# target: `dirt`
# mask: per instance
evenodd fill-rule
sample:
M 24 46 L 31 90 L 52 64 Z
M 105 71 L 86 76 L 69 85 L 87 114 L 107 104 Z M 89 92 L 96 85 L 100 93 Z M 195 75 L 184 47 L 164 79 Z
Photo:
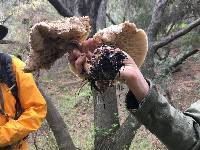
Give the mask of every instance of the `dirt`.
M 91 65 L 89 72 L 86 79 L 88 80 L 95 89 L 101 92 L 103 92 L 108 87 L 113 85 L 114 80 L 115 80 L 120 68 L 125 65 L 124 62 L 124 61 L 127 57 L 120 49 L 113 46 L 102 45 L 102 46 L 96 49 L 95 50 L 93 55 L 90 61 L 87 62 Z

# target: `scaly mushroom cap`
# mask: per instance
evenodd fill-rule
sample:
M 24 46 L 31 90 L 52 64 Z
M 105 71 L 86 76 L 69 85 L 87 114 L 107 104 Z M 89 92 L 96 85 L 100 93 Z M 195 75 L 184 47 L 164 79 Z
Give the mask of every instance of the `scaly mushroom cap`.
M 75 40 L 77 44 L 78 43 L 82 43 L 85 39 L 86 40 L 91 28 L 89 22 L 89 17 L 69 17 L 71 18 L 67 18 L 60 20 L 48 22 L 41 22 L 34 25 L 31 30 L 30 35 L 30 54 L 26 63 L 25 71 L 28 72 L 36 70 L 42 68 L 49 69 L 54 62 L 59 58 L 72 49 L 72 44 Z
M 127 53 L 133 58 L 135 62 L 138 66 L 139 68 L 143 63 L 145 58 L 148 50 L 148 42 L 146 33 L 141 29 L 137 29 L 135 24 L 133 23 L 125 22 L 118 25 L 113 25 L 100 31 L 95 34 L 93 38 L 107 45 L 114 45 Z

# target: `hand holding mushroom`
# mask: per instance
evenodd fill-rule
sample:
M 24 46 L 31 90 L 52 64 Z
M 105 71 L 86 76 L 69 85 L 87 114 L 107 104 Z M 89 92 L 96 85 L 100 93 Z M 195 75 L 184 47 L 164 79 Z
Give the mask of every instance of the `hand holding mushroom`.
M 57 21 L 43 22 L 39 23 L 34 26 L 31 31 L 30 42 L 31 50 L 25 71 L 33 71 L 42 68 L 48 69 L 55 61 L 66 53 L 68 53 L 69 60 L 72 71 L 80 77 L 89 81 L 97 90 L 101 91 L 105 90 L 108 86 L 112 86 L 113 82 L 117 80 L 125 82 L 129 87 L 129 88 L 137 91 L 138 87 L 132 85 L 132 80 L 135 83 L 142 83 L 138 89 L 147 89 L 146 83 L 139 69 L 145 58 L 147 51 L 147 37 L 145 33 L 142 29 L 137 29 L 134 23 L 125 22 L 118 25 L 114 25 L 99 31 L 90 39 L 86 40 L 86 39 L 90 32 L 89 17 L 72 17 Z M 138 98 L 140 99 L 140 92 L 136 92 L 136 95 L 139 95 Z M 143 91 L 142 93 L 147 93 Z

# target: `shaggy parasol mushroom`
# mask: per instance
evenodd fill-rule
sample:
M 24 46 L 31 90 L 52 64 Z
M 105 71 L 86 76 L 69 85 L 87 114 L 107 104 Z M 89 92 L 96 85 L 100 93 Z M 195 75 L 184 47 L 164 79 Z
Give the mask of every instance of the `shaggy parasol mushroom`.
M 61 20 L 46 22 L 41 22 L 34 25 L 31 30 L 30 37 L 30 54 L 26 62 L 26 66 L 24 69 L 25 72 L 29 72 L 37 70 L 41 68 L 48 69 L 49 69 L 54 62 L 59 58 L 69 51 L 83 42 L 87 37 L 90 31 L 89 17 L 69 17 L 71 18 L 66 18 Z

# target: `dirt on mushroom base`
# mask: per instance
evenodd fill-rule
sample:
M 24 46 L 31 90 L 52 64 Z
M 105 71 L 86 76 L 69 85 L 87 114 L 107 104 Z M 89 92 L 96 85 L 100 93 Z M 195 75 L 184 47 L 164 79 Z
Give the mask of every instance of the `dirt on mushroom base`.
M 91 59 L 86 63 L 90 64 L 89 72 L 86 76 L 86 79 L 90 82 L 92 87 L 94 87 L 97 91 L 102 92 L 104 92 L 107 88 L 109 86 L 113 86 L 114 81 L 119 73 L 120 68 L 125 65 L 124 62 L 124 61 L 127 57 L 120 49 L 115 47 L 115 46 L 102 45 L 102 46 L 96 49 L 95 50 Z

